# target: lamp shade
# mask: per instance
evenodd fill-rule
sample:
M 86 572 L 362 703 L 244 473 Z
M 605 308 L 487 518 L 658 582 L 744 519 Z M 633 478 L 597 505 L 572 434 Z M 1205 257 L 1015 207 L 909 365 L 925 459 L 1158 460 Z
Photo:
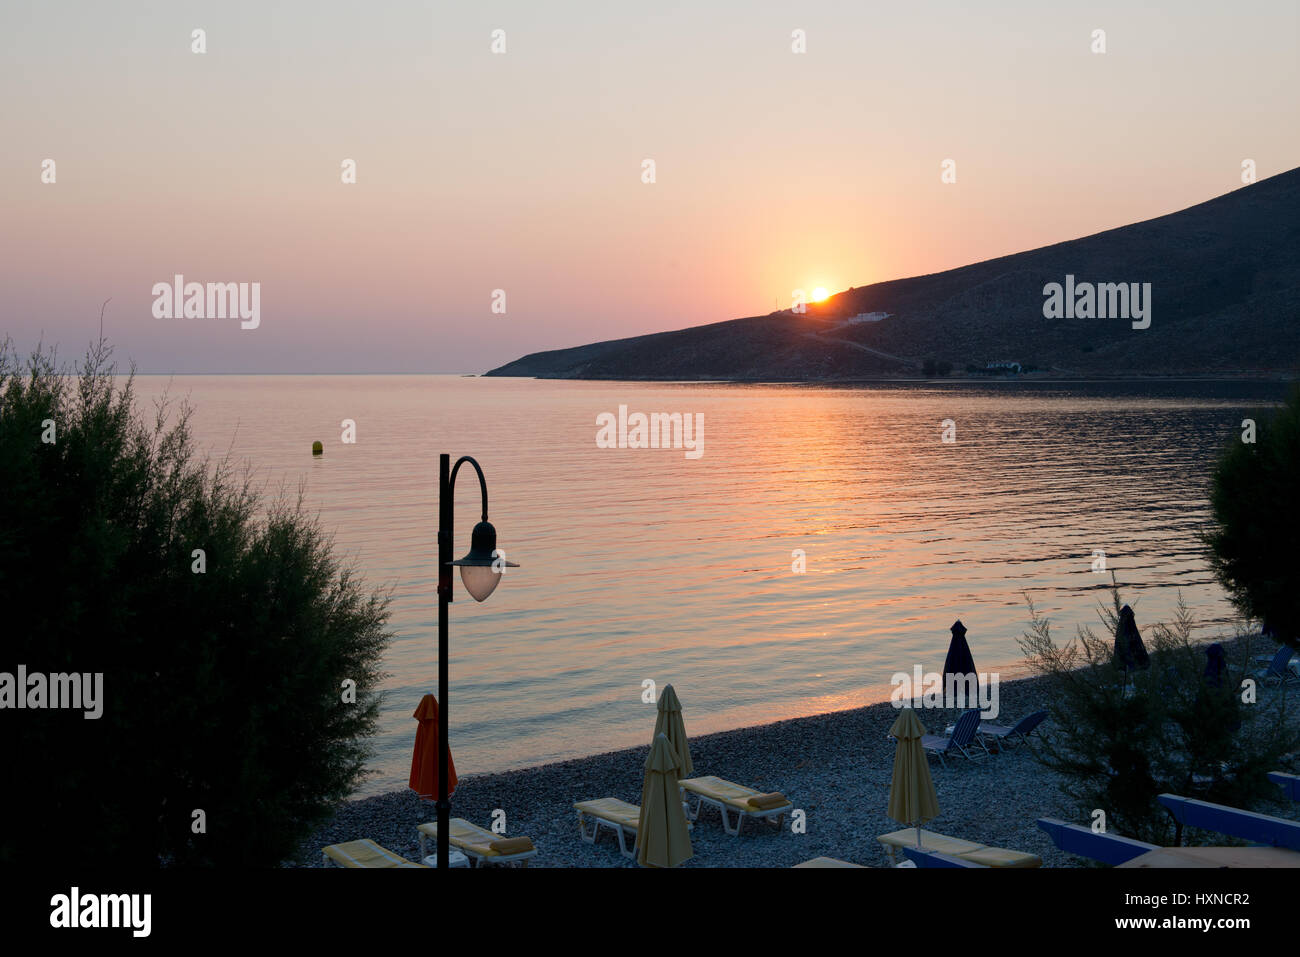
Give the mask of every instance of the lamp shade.
M 487 599 L 496 588 L 505 567 L 519 567 L 517 563 L 505 561 L 503 556 L 497 553 L 495 528 L 488 521 L 482 521 L 475 526 L 472 533 L 470 551 L 462 559 L 449 563 L 460 567 L 462 582 L 469 593 L 475 600 L 481 602 Z

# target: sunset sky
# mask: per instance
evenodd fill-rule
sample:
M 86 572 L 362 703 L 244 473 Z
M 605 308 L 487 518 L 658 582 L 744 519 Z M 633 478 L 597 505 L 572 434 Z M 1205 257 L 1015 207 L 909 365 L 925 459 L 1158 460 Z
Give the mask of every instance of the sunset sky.
M 1300 23 L 1295 2 L 1123 4 L 914 2 L 577 3 L 222 2 L 4 2 L 0 12 L 0 326 L 24 352 L 42 338 L 72 359 L 96 331 L 100 303 L 111 296 L 104 325 L 121 359 L 134 358 L 143 372 L 480 372 L 530 352 L 787 308 L 793 289 L 843 288 L 949 268 L 1169 213 L 1241 186 L 1241 161 L 1255 159 L 1260 179 L 1300 165 Z M 180 272 L 190 281 L 261 282 L 261 324 L 153 318 L 151 288 Z M 341 162 L 356 159 L 357 184 L 340 183 Z M 490 312 L 492 290 L 506 290 L 507 314 Z M 940 163 L 956 160 L 957 183 L 940 183 Z M 207 53 L 191 53 L 193 29 L 206 30 Z M 1107 53 L 1091 53 L 1092 30 L 1105 29 Z M 507 53 L 491 53 L 492 30 L 505 30 Z M 41 183 L 41 162 L 53 158 L 58 181 Z M 791 52 L 793 30 L 806 31 L 807 53 Z M 642 160 L 656 161 L 656 183 L 642 183 Z

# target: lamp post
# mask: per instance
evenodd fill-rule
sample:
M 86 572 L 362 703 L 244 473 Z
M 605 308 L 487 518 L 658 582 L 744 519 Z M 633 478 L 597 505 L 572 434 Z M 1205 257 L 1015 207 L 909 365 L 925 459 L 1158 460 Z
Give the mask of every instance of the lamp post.
M 451 467 L 448 453 L 440 455 L 438 556 L 439 638 L 439 692 L 440 714 L 438 747 L 439 777 L 437 809 L 437 869 L 449 867 L 449 834 L 450 802 L 448 792 L 449 749 L 448 744 L 448 606 L 452 599 L 452 566 L 459 566 L 463 585 L 476 601 L 483 602 L 495 590 L 505 567 L 519 567 L 516 563 L 508 562 L 497 552 L 495 528 L 488 522 L 488 496 L 482 469 L 472 457 L 463 456 Z M 470 551 L 461 559 L 452 561 L 452 545 L 455 479 L 460 468 L 465 463 L 472 465 L 477 475 L 481 492 L 482 518 L 472 531 Z

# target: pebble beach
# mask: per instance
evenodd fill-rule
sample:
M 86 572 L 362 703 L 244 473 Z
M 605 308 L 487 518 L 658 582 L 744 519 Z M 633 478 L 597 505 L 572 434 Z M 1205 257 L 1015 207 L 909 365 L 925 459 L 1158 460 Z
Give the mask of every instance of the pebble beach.
M 886 816 L 895 748 L 887 733 L 898 713 L 888 701 L 868 706 L 690 738 L 695 776 L 713 775 L 765 791 L 782 791 L 806 816 L 806 833 L 792 833 L 788 816 L 780 829 L 762 822 L 747 821 L 739 838 L 725 833 L 717 809 L 703 808 L 691 834 L 694 855 L 683 867 L 788 867 L 822 855 L 874 867 L 888 866 L 888 857 L 875 836 L 903 827 Z M 620 855 L 614 835 L 605 830 L 594 845 L 580 839 L 573 802 L 611 797 L 639 804 L 653 717 L 649 717 L 645 746 L 496 774 L 474 775 L 463 771 L 453 798 L 453 815 L 490 828 L 494 809 L 504 810 L 507 834 L 529 836 L 539 851 L 528 867 L 635 867 L 637 863 Z M 1048 867 L 1070 866 L 1075 861 L 1058 850 L 1034 822 L 1042 815 L 1074 820 L 1077 815 L 1057 776 L 1036 762 L 1030 748 L 1022 745 L 974 761 L 949 756 L 946 767 L 930 759 L 941 815 L 924 826 L 928 830 L 981 843 L 1037 854 Z M 436 819 L 435 806 L 404 790 L 342 803 L 334 816 L 301 845 L 290 866 L 324 866 L 321 847 L 366 837 L 412 860 L 419 860 L 418 824 Z M 1002 682 L 1000 723 L 1010 724 L 1027 713 L 1047 707 L 1045 680 L 1034 677 Z M 929 708 L 918 712 L 929 733 L 941 733 L 958 712 Z M 689 689 L 681 689 L 686 730 L 691 731 Z M 1041 730 L 1051 734 L 1050 719 Z

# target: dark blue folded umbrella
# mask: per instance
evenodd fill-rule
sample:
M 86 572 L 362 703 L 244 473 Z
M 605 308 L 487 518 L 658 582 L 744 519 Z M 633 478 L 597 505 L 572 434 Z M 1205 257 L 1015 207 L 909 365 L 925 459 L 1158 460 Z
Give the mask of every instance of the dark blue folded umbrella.
M 952 674 L 961 677 L 964 685 L 964 676 L 977 673 L 972 655 L 965 637 L 966 629 L 959 619 L 951 628 L 952 635 L 944 666 L 944 672 L 943 676 L 945 692 L 948 687 L 948 675 Z
M 1116 632 L 1114 651 L 1115 663 L 1127 670 L 1149 668 L 1149 657 L 1136 624 L 1134 614 L 1130 606 L 1124 605 L 1121 610 L 1119 622 Z
M 1218 643 L 1213 643 L 1206 647 L 1207 662 L 1204 674 L 1206 682 L 1214 688 L 1219 688 L 1227 668 L 1226 654 L 1222 645 Z

